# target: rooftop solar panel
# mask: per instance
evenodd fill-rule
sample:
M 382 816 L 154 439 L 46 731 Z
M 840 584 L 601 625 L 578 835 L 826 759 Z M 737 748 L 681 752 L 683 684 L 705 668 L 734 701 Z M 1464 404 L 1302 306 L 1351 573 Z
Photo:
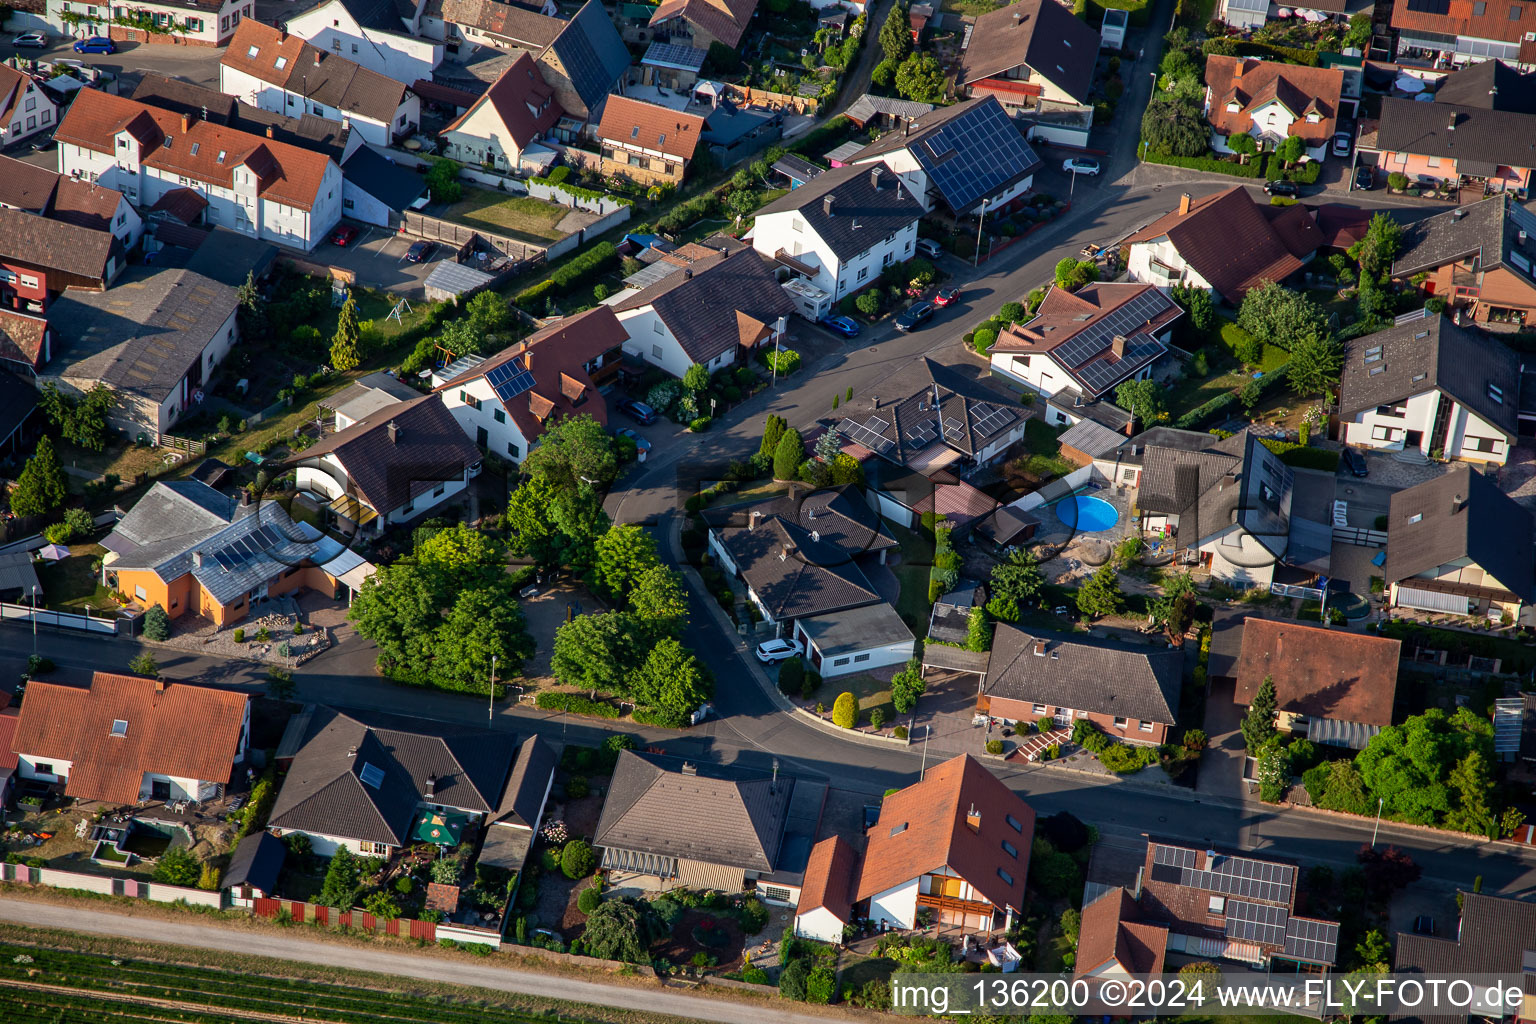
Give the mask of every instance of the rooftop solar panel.
M 1010 117 L 996 103 L 982 103 L 934 129 L 921 146 L 911 147 L 950 208 L 958 212 L 968 212 L 976 203 L 1040 161 Z
M 1225 932 L 1229 937 L 1276 947 L 1284 945 L 1289 915 L 1285 908 L 1255 904 L 1229 898 L 1225 904 L 1226 918 Z
M 486 373 L 486 380 L 500 400 L 504 403 L 531 389 L 535 384 L 534 374 L 518 365 L 514 358 Z
M 850 440 L 877 453 L 884 453 L 892 447 L 892 441 L 879 432 L 889 425 L 886 421 L 878 417 L 872 417 L 867 425 L 850 419 L 845 419 L 838 428 L 842 434 Z M 879 429 L 872 429 L 873 424 L 879 424 Z

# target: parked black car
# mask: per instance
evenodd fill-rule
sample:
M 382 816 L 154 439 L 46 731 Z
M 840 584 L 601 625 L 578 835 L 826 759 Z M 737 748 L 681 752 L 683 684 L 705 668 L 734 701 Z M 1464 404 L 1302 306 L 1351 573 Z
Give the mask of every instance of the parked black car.
M 633 399 L 626 399 L 617 404 L 618 410 L 642 425 L 649 425 L 655 422 L 657 415 L 656 411 L 644 403 Z
M 910 331 L 933 316 L 936 308 L 929 302 L 923 301 L 915 304 L 895 318 L 895 327 L 902 331 Z
M 1362 454 L 1354 448 L 1347 447 L 1343 449 L 1342 457 L 1346 466 L 1355 477 L 1365 478 L 1368 474 L 1368 465 Z
M 1273 196 L 1296 197 L 1300 195 L 1300 186 L 1293 182 L 1284 180 L 1274 180 L 1265 182 L 1264 189 L 1265 193 Z
M 1354 185 L 1357 190 L 1372 190 L 1374 186 L 1374 173 L 1372 168 L 1368 165 L 1361 164 L 1356 171 L 1354 181 Z

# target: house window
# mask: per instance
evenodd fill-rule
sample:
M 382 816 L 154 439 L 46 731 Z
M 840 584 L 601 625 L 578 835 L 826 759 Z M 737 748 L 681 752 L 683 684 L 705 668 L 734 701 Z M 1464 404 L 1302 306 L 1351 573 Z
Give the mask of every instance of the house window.
M 510 442 L 507 445 L 508 455 L 515 457 L 520 457 L 520 450 L 517 444 Z
M 1007 825 L 1017 833 L 1022 834 L 1022 825 L 1015 817 L 1010 814 L 1005 814 L 1005 821 Z
M 1013 877 L 1006 871 L 1000 867 L 996 871 L 999 878 L 1005 882 L 1005 884 L 1011 887 L 1015 884 Z
M 1377 425 L 1372 427 L 1371 436 L 1373 440 L 1390 440 L 1391 431 L 1387 426 Z
M 1490 383 L 1487 387 L 1487 394 L 1490 399 L 1499 404 L 1503 405 L 1503 389 L 1496 385 Z
M 127 733 L 128 723 L 126 720 L 116 719 L 113 721 L 110 735 L 116 737 L 125 737 Z
M 360 852 L 366 854 L 388 854 L 391 848 L 387 844 L 374 842 L 362 841 L 359 845 Z
M 1002 848 L 1012 859 L 1018 859 L 1018 850 L 1013 844 L 1006 840 L 1001 841 Z
M 1121 717 L 1115 717 L 1113 721 L 1114 727 L 1118 729 L 1124 729 L 1128 727 L 1128 719 Z
M 445 484 L 440 484 L 433 490 L 433 498 L 440 497 L 445 493 Z
M 493 420 L 497 423 L 505 423 L 505 412 L 501 409 L 495 409 L 493 412 Z
M 1213 895 L 1208 898 L 1208 913 L 1216 915 L 1224 915 L 1225 907 L 1225 896 Z
M 1469 437 L 1464 439 L 1463 448 L 1471 451 L 1496 454 L 1500 451 L 1500 440 L 1495 438 Z
M 1142 732 L 1152 732 L 1154 727 L 1152 721 L 1142 720 L 1139 723 L 1139 730 Z
M 656 359 L 661 359 L 663 355 L 662 348 L 659 344 L 653 344 L 652 349 L 652 356 Z
M 769 901 L 783 904 L 787 904 L 791 902 L 791 890 L 783 887 L 764 885 L 761 889 L 762 897 Z
M 1427 156 L 1427 166 L 1431 168 L 1438 168 L 1442 159 L 1438 156 Z
M 1421 522 L 1424 515 L 1421 513 L 1414 513 L 1407 518 L 1407 522 L 1411 524 Z
M 147 593 L 145 589 L 142 585 L 136 585 L 134 589 L 135 597 L 138 599 L 143 600 L 147 599 Z
M 804 228 L 803 222 L 797 218 L 792 218 L 791 225 L 791 229 L 796 232 L 803 232 Z
M 858 271 L 857 278 L 858 281 L 862 281 L 866 279 L 868 275 L 868 267 L 863 267 Z
M 1036 703 L 1032 705 L 1032 713 L 1039 715 L 1043 715 L 1047 713 L 1047 706 Z
M 1486 4 L 1485 0 L 1478 0 L 1474 4 L 1474 15 L 1480 17 L 1486 14 Z
M 41 775 L 55 775 L 54 766 L 50 763 L 37 762 L 34 766 L 35 773 Z
M 1522 13 L 1522 8 L 1518 5 L 1511 5 L 1511 6 L 1508 12 L 1508 19 L 1513 21 L 1516 20 L 1520 20 Z
M 851 659 L 847 656 L 835 659 L 831 662 L 834 667 L 847 665 Z
M 871 658 L 871 654 L 867 653 L 854 655 L 853 659 L 854 663 L 868 662 Z

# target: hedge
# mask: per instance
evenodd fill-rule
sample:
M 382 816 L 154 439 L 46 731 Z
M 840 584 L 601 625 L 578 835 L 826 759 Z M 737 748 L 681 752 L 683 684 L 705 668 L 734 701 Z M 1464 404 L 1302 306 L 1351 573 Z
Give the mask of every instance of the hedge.
M 594 275 L 604 271 L 618 260 L 617 250 L 611 242 L 605 241 L 583 252 L 556 269 L 548 279 L 531 286 L 518 294 L 513 300 L 514 304 L 526 310 L 533 310 L 549 298 L 565 294 Z
M 1303 184 L 1314 184 L 1319 176 L 1322 162 L 1318 160 L 1311 160 L 1286 170 L 1277 154 L 1270 154 L 1265 162 L 1265 179 L 1271 181 L 1283 179 Z
M 1263 161 L 1253 160 L 1247 164 L 1239 164 L 1209 156 L 1191 157 L 1182 157 L 1157 153 L 1148 148 L 1143 158 L 1144 162 L 1155 163 L 1247 178 L 1259 178 L 1263 169 Z
M 763 363 L 771 370 L 775 370 L 780 375 L 788 375 L 798 370 L 802 361 L 801 355 L 798 351 L 790 349 L 781 349 L 777 351 L 766 349 L 761 357 Z
M 1236 52 L 1238 56 L 1272 57 L 1298 64 L 1317 68 L 1320 64 L 1319 51 L 1288 47 L 1254 41 L 1241 41 L 1236 44 Z
M 541 692 L 535 696 L 535 707 L 547 710 L 556 710 L 605 718 L 619 718 L 619 710 L 605 703 L 592 700 L 579 694 L 560 692 Z
M 1239 395 L 1238 391 L 1229 391 L 1217 396 L 1209 401 L 1185 413 L 1173 422 L 1176 429 L 1192 429 L 1214 417 L 1218 413 L 1239 402 Z M 1284 364 L 1264 376 L 1261 381 L 1261 392 L 1266 391 L 1273 385 L 1285 379 L 1289 364 Z
M 1264 446 L 1280 457 L 1285 464 L 1297 467 L 1337 472 L 1340 456 L 1337 451 L 1269 438 L 1261 441 Z

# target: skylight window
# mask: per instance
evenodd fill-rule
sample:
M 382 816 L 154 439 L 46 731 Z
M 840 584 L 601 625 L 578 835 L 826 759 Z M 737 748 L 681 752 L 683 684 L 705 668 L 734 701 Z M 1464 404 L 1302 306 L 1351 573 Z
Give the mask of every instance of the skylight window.
M 1379 345 L 1365 349 L 1364 355 L 1364 362 L 1368 364 L 1373 362 L 1380 361 L 1383 357 L 1383 347 Z
M 226 157 L 228 151 L 220 150 L 217 156 L 217 163 L 222 164 Z
M 166 136 L 163 140 L 162 146 L 167 149 L 171 148 L 173 139 L 169 136 Z
M 128 724 L 126 720 L 117 719 L 113 721 L 111 735 L 117 737 L 125 737 L 127 732 Z
M 1503 404 L 1503 392 L 1501 387 L 1493 384 L 1489 384 L 1487 389 L 1488 397 L 1495 402 L 1499 404 Z
M 1382 366 L 1371 367 L 1369 371 L 1369 376 L 1375 376 L 1385 372 L 1386 367 Z
M 893 827 L 890 832 L 890 836 L 894 837 L 906 831 L 908 827 L 908 823 L 904 822 Z
M 370 763 L 364 763 L 360 773 L 360 778 L 363 783 L 377 790 L 383 782 L 384 776 L 383 770 Z
M 1426 379 L 1427 375 L 1424 373 L 1420 373 L 1413 376 L 1411 382 L 1414 383 L 1419 383 Z
M 280 56 L 276 58 L 274 65 L 276 70 L 281 70 L 285 68 L 288 60 L 287 56 Z
M 257 57 L 259 53 L 259 46 L 255 45 L 251 45 L 248 50 L 248 57 L 253 59 Z
M 1422 513 L 1414 513 L 1408 517 L 1407 522 L 1410 523 L 1417 523 L 1421 521 L 1423 517 Z
M 658 145 L 661 145 L 665 143 L 665 133 L 661 133 L 658 137 Z
M 200 143 L 193 141 L 190 152 L 192 156 L 196 156 L 198 154 L 200 147 Z
M 640 129 L 638 125 L 635 125 L 632 129 L 631 139 L 637 139 L 639 135 Z

